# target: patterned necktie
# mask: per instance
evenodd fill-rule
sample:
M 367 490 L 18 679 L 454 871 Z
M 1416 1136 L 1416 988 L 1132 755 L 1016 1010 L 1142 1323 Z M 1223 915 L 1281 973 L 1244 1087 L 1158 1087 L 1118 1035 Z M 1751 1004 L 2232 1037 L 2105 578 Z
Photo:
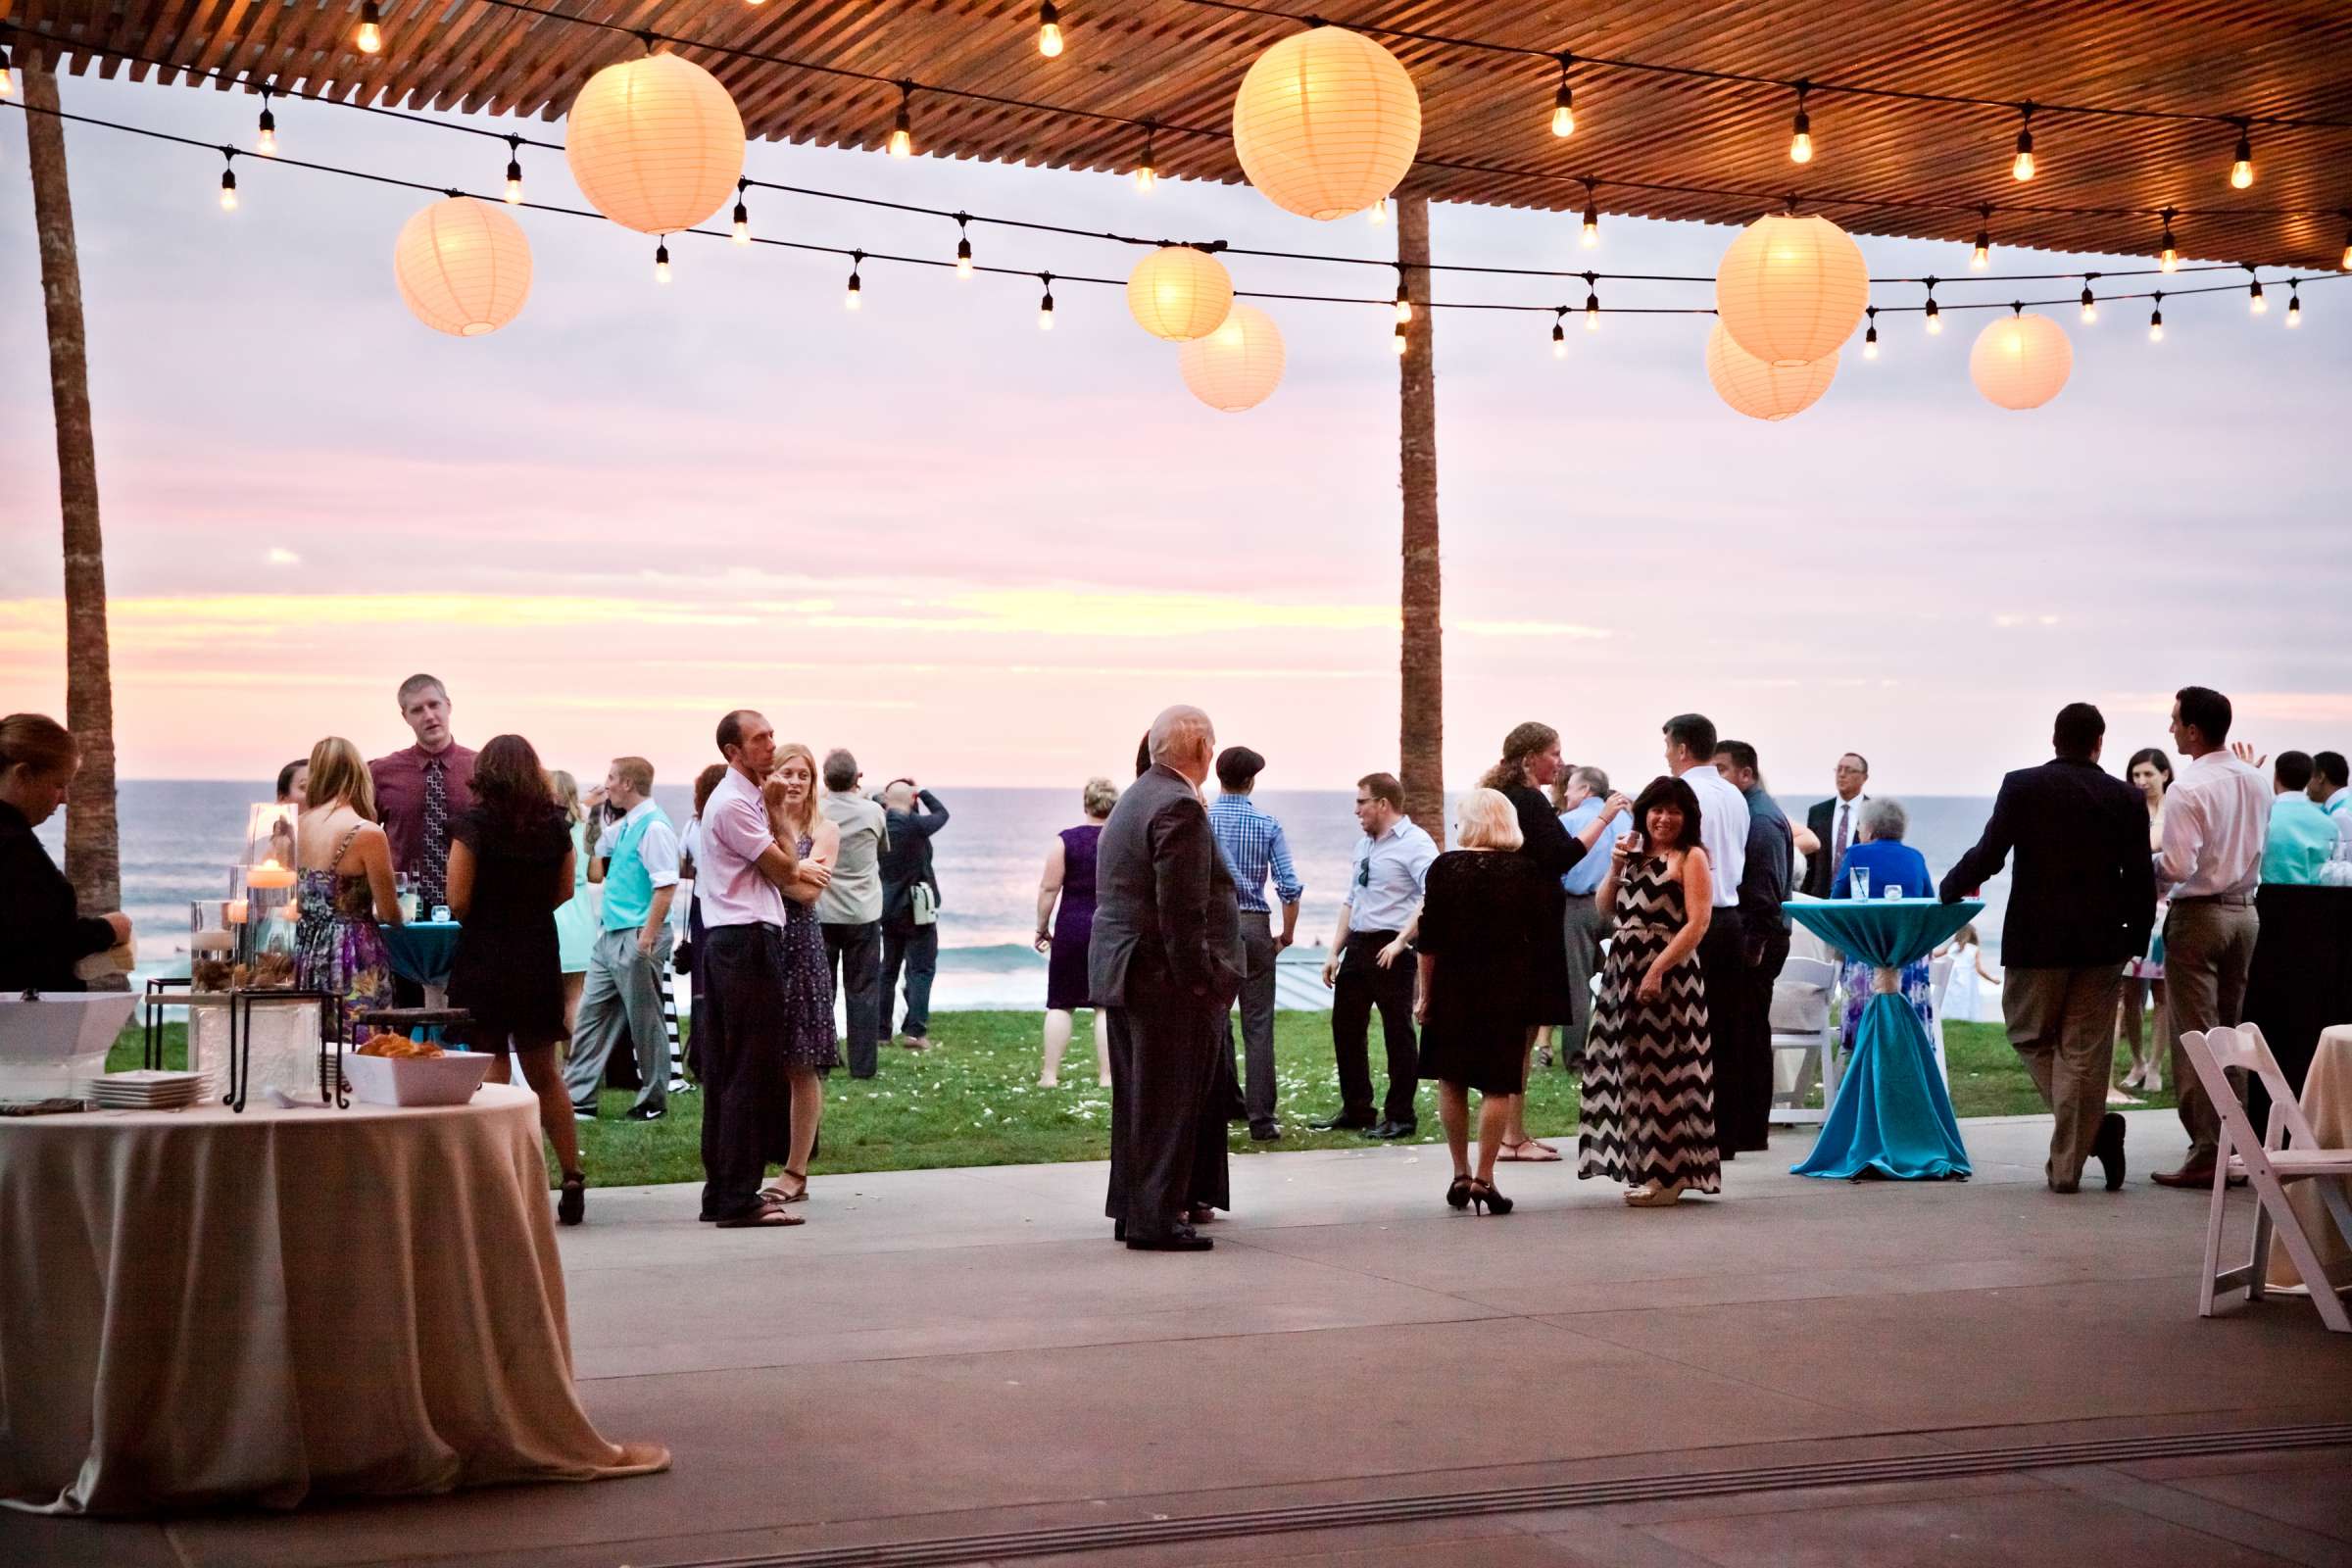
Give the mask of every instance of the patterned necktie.
M 446 903 L 446 885 L 448 831 L 448 805 L 444 763 L 437 759 L 424 762 L 424 816 L 419 868 L 421 903 L 428 918 L 433 906 Z
M 1833 867 L 1842 859 L 1849 845 L 1849 837 L 1851 807 L 1850 803 L 1840 803 L 1836 845 L 1832 863 Z

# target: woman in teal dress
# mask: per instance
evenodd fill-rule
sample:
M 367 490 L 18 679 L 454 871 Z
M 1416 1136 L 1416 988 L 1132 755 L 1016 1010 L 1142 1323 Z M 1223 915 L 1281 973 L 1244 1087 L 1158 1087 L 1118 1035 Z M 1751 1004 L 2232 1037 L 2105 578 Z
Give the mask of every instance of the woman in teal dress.
M 1865 802 L 1857 815 L 1858 838 L 1835 869 L 1830 896 L 1835 899 L 1886 897 L 1888 888 L 1898 888 L 1903 898 L 1936 898 L 1937 887 L 1922 855 L 1903 841 L 1908 825 L 1907 810 L 1892 798 L 1877 798 Z M 1931 956 L 1924 956 L 1900 967 L 1899 990 L 1933 1039 L 1934 1035 L 1934 994 Z M 1842 968 L 1846 1000 L 1842 1039 L 1850 1044 L 1858 1038 L 1861 1013 L 1872 990 L 1872 966 L 1849 959 Z M 1854 894 L 1850 872 L 1858 868 L 1868 873 L 1869 889 L 1867 895 Z
M 597 912 L 588 890 L 588 856 L 585 841 L 584 812 L 575 776 L 564 770 L 550 770 L 549 779 L 557 801 L 568 822 L 575 867 L 573 897 L 555 911 L 563 988 L 564 1034 L 568 1041 L 574 1027 L 592 949 L 597 936 Z

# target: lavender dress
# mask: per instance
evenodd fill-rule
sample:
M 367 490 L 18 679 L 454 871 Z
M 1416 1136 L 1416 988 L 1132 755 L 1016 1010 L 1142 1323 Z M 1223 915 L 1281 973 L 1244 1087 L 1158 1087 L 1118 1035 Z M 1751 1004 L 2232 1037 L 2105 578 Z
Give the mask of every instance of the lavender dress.
M 1063 830 L 1058 835 L 1064 848 L 1064 878 L 1049 947 L 1048 1010 L 1072 1010 L 1093 1005 L 1088 985 L 1088 950 L 1096 907 L 1096 859 L 1102 828 L 1094 823 Z
M 826 1071 L 840 1064 L 834 1021 L 831 967 L 826 958 L 821 926 L 811 904 L 788 900 L 787 920 L 782 939 L 786 987 L 782 1062 L 787 1067 Z M 805 859 L 812 851 L 813 837 L 803 834 L 797 844 L 797 854 Z
M 301 869 L 298 883 L 297 978 L 300 988 L 324 992 L 340 998 L 341 1028 L 347 1040 L 355 1013 L 394 1006 L 394 976 L 387 950 L 374 916 L 371 891 L 364 874 L 338 875 L 335 870 L 359 830 L 356 826 L 339 843 L 325 869 Z

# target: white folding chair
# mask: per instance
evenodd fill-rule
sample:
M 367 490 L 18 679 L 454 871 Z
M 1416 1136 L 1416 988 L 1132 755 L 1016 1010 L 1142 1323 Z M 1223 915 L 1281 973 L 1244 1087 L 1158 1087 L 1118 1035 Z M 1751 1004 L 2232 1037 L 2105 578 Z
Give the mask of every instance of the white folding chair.
M 1769 1118 L 1776 1124 L 1808 1124 L 1823 1121 L 1827 1110 L 1805 1105 L 1817 1078 L 1823 1083 L 1825 1106 L 1835 1101 L 1839 1065 L 1835 1044 L 1833 998 L 1838 978 L 1838 966 L 1820 957 L 1789 956 L 1776 980 L 1771 1004 L 1771 1044 L 1775 1064 L 1775 1096 Z M 1792 1054 L 1798 1057 L 1791 1067 L 1784 1058 Z
M 2297 1101 L 2256 1025 L 2181 1034 L 2180 1045 L 2222 1122 L 2204 1252 L 2198 1315 L 2212 1317 L 2216 1294 L 2243 1288 L 2250 1302 L 2263 1299 L 2271 1232 L 2275 1225 L 2328 1330 L 2352 1334 L 2352 1324 L 2283 1189 L 2283 1183 L 2326 1177 L 2352 1177 L 2352 1150 L 2323 1149 L 2313 1134 Z M 2223 1272 L 2219 1266 L 2225 1201 L 2232 1155 L 2237 1155 L 2257 1197 L 2251 1258 L 2247 1266 Z M 2257 1074 L 2270 1094 L 2273 1106 L 2267 1138 L 2256 1138 L 2247 1110 L 2228 1074 L 2232 1070 Z M 2334 1182 L 2323 1182 L 2318 1190 L 2337 1229 L 2352 1242 L 2352 1204 Z

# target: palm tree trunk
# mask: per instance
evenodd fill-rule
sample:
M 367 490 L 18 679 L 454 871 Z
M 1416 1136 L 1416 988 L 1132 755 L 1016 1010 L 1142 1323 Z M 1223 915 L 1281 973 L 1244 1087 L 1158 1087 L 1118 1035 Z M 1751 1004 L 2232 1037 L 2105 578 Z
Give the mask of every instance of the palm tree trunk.
M 1399 771 L 1407 814 L 1442 847 L 1446 841 L 1443 760 L 1443 677 L 1434 368 L 1434 314 L 1428 307 L 1430 296 L 1428 204 L 1425 196 L 1411 195 L 1396 199 L 1397 259 L 1414 314 L 1400 361 L 1400 479 L 1402 498 Z
M 107 602 L 80 282 L 57 85 L 48 62 L 20 51 L 17 59 L 24 84 L 32 192 L 46 315 L 62 502 L 67 674 L 67 725 L 78 742 L 82 762 L 66 803 L 65 868 L 84 911 L 114 910 L 122 906 Z M 106 984 L 118 989 L 128 982 L 119 975 Z

